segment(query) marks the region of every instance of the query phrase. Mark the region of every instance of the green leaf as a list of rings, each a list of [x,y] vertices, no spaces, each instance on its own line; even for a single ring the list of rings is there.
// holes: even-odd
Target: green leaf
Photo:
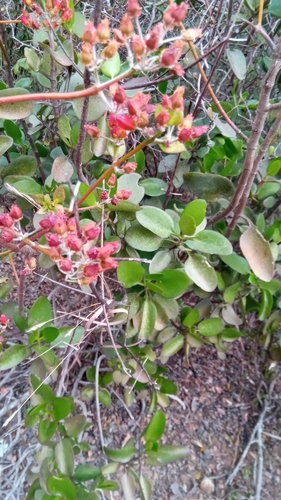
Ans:
[[[144,227],[161,238],[168,238],[173,230],[174,224],[172,218],[164,211],[158,208],[151,206],[144,206],[141,211],[136,213],[136,217],[139,223]]]
[[[0,104],[0,118],[4,119],[17,120],[26,118],[32,113],[33,109],[33,101],[27,101],[23,102],[16,102]],[[25,95],[30,93],[26,89],[22,88],[12,88],[10,89],[0,90],[0,99],[3,97],[12,97],[18,95]]]
[[[108,458],[114,462],[125,463],[129,462],[134,456],[136,452],[135,447],[133,444],[128,444],[123,448],[118,450],[114,450],[106,447],[105,446],[104,451]]]
[[[181,219],[184,214],[188,214],[190,216],[195,220],[196,226],[199,226],[203,221],[206,215],[206,211],[207,205],[206,201],[203,199],[196,199],[198,200],[194,200],[187,204],[181,216]]]
[[[188,172],[183,175],[184,179],[184,187],[192,191],[196,196],[201,197],[209,201],[214,201],[218,200],[222,198],[228,198],[232,196],[234,192],[234,187],[232,183],[226,178],[216,174],[203,173],[195,172]]]
[[[41,380],[34,374],[31,374],[30,377],[31,384],[34,391],[36,391],[36,394],[40,396],[44,401],[48,403],[52,403],[53,402],[55,398],[55,394],[51,388],[48,384],[42,384]]]
[[[53,477],[49,477],[47,481],[47,487],[49,492],[55,495],[59,495],[59,498],[63,498],[65,500],[74,500],[76,497],[76,489],[74,485],[71,480],[65,477],[63,478]]]
[[[258,200],[262,200],[271,196],[274,196],[280,190],[280,186],[279,182],[274,182],[266,181],[260,186],[257,192],[257,198]]]
[[[216,273],[214,269],[202,255],[196,255],[190,255],[189,256],[185,264],[185,272],[193,282],[203,290],[207,292],[213,292],[217,286],[217,277]]]
[[[202,321],[198,324],[197,329],[198,327],[198,332],[203,336],[207,336],[211,337],[217,335],[223,331],[225,327],[224,322],[221,318],[210,318]]]
[[[0,355],[0,371],[5,370],[12,368],[20,363],[26,358],[30,355],[30,350],[28,346],[22,345],[12,345],[3,352]]]
[[[32,306],[29,312],[28,317],[28,325],[29,329],[39,328],[52,321],[53,316],[52,313],[52,308],[51,304],[47,298],[41,295]]]
[[[150,480],[141,473],[139,481],[140,483],[141,500],[151,500],[152,496],[152,488]]]
[[[243,80],[244,79],[246,75],[247,67],[246,59],[242,51],[237,49],[232,50],[228,49],[227,48],[226,52],[231,68],[235,75],[239,80]]]
[[[198,309],[192,309],[185,317],[182,322],[183,325],[190,328],[199,321],[199,313]]]
[[[58,131],[60,136],[65,143],[69,146],[71,145],[71,128],[69,119],[67,115],[64,114],[60,116],[58,122]]]
[[[198,250],[198,251],[210,254],[224,255],[228,255],[232,254],[233,250],[230,241],[221,234],[217,232],[209,230],[205,230],[201,232],[191,240],[188,240],[186,243],[187,246],[194,250]]]
[[[235,283],[226,289],[223,296],[224,299],[226,303],[232,304],[235,300],[236,297],[238,293],[241,289],[242,288],[241,283],[239,280],[237,283]]]
[[[184,336],[180,334],[166,342],[163,346],[161,352],[161,357],[163,356],[168,358],[169,357],[174,355],[175,354],[183,347],[184,343]]]
[[[38,435],[38,441],[43,445],[48,443],[54,434],[57,428],[57,422],[53,422],[48,420],[41,420],[39,424]]]
[[[98,120],[107,110],[106,105],[99,95],[94,95],[89,98],[89,109],[87,117],[87,122],[92,122]],[[74,99],[72,102],[73,109],[77,117],[81,120],[84,99]],[[0,115],[1,113],[1,107],[0,109]],[[78,87],[75,89],[78,90]],[[80,91],[80,85],[79,88]]]
[[[89,465],[79,465],[76,469],[73,478],[77,481],[81,482],[88,481],[92,479],[96,479],[97,477],[101,476],[101,470],[96,467]]]
[[[134,500],[135,498],[136,486],[136,482],[134,477],[133,474],[128,471],[123,474],[120,479],[121,484],[124,496],[124,500]]]
[[[28,65],[33,71],[37,72],[39,69],[40,64],[40,60],[37,54],[34,49],[27,47],[25,47],[24,50],[24,54],[26,58]]]
[[[273,15],[279,18],[281,18],[281,6],[279,0],[271,0],[268,8],[268,12]]]
[[[13,281],[9,279],[7,279],[7,281],[3,283],[1,283],[0,288],[0,300],[1,300],[7,297],[13,289],[14,285]]]
[[[155,254],[150,264],[149,265],[149,273],[154,273],[152,274],[160,273],[166,269],[170,263],[171,261],[171,253],[167,250],[161,250]]]
[[[241,332],[233,328],[228,327],[226,328],[225,328],[221,334],[221,339],[227,342],[232,342],[236,340],[237,338],[241,337]]]
[[[96,157],[100,157],[104,155],[106,151],[107,143],[108,142],[107,137],[110,137],[110,130],[108,124],[107,115],[105,114],[100,117],[98,121],[97,126],[100,131],[101,135],[99,138],[92,141],[93,145],[93,153]]]
[[[68,182],[73,174],[73,167],[69,160],[68,161],[67,157],[62,157],[60,156],[56,158],[55,159],[52,166],[52,175],[55,181],[59,183],[61,183]]]
[[[35,158],[31,156],[20,156],[14,160],[8,165],[1,170],[1,177],[3,180],[6,176],[11,175],[31,176],[36,172],[37,166],[37,162]]]
[[[270,246],[268,241],[264,239],[264,238],[254,225],[251,224],[249,228],[241,235],[240,240],[240,247],[252,270],[258,278],[264,281],[269,282],[273,278],[274,272],[274,265],[273,258]]]
[[[101,481],[97,484],[97,486],[100,490],[101,489],[112,491],[119,490],[119,485],[117,482],[106,479],[105,479]]]
[[[141,282],[144,275],[144,269],[141,264],[134,262],[127,261],[123,261],[119,263],[117,270],[117,274],[118,280],[122,283],[125,288],[130,288],[135,285]]]
[[[99,391],[99,402],[105,406],[107,407],[111,407],[112,403],[112,402],[110,394],[107,389],[103,389]]]
[[[62,420],[68,416],[71,410],[72,404],[70,400],[64,397],[57,397],[53,402],[53,415],[56,421]]]
[[[118,52],[118,50],[111,59],[105,61],[102,65],[100,69],[103,74],[109,78],[113,78],[119,74],[120,72],[121,65],[120,56]]]
[[[159,276],[154,275],[150,278],[148,274],[146,278],[149,281],[153,281],[161,289],[160,295],[167,299],[171,299],[176,298],[182,295],[188,288],[192,283],[188,278],[185,273],[179,270],[175,269],[170,270],[168,269],[160,273]]]
[[[171,446],[170,444],[165,446],[159,447],[158,451],[154,452],[155,451],[147,451],[147,456],[149,459],[153,459],[153,465],[163,465],[174,462],[178,460],[182,460],[188,457],[190,453],[189,449],[186,447],[178,445]],[[150,463],[150,461],[147,462]]]
[[[154,197],[163,195],[167,190],[168,186],[166,182],[161,179],[157,178],[148,178],[141,181],[140,181],[139,185],[143,187],[145,189],[145,193],[147,196]]]
[[[128,245],[138,250],[149,252],[153,251],[158,250],[162,243],[162,238],[161,238],[146,228],[139,224],[135,224],[127,230],[125,235],[125,239]]]
[[[239,273],[243,275],[250,274],[250,268],[245,258],[233,252],[231,255],[226,256],[222,256],[220,257],[223,262],[232,269]]]
[[[77,415],[66,418],[64,422],[64,426],[69,436],[73,438],[78,438],[80,434],[84,429],[86,424],[86,418],[85,416],[81,414],[77,414]]]
[[[21,193],[31,196],[38,194],[42,194],[43,192],[43,187],[36,182],[31,178],[28,179],[25,179],[18,181],[14,183],[10,186],[8,182],[7,182],[5,178],[5,184],[6,188],[14,193],[18,194],[19,198],[21,195]],[[15,177],[13,176],[9,176],[9,180],[11,177]]]
[[[58,329],[54,327],[45,327],[41,332],[42,336],[46,343],[50,343],[52,342],[58,337],[59,333],[59,329]]]
[[[145,299],[139,314],[140,314],[140,323],[138,332],[139,336],[140,339],[145,340],[152,334],[155,324],[156,319],[157,311],[155,304],[150,301],[151,300]]]
[[[73,475],[74,469],[74,455],[72,445],[70,439],[64,438],[57,443],[55,447],[55,456],[58,467],[63,475],[70,477]]]
[[[7,134],[11,136],[7,137],[9,136],[1,135],[0,138],[0,157],[4,155],[4,154],[13,144],[13,137],[11,134]],[[4,126],[5,128],[5,123],[6,121],[5,119]],[[16,124],[15,126],[17,127]]]
[[[194,218],[190,215],[184,211],[181,215],[179,222],[180,229],[182,234],[185,236],[191,236],[195,234],[196,230],[196,223]]]
[[[86,19],[84,15],[82,13],[75,11],[75,15],[74,22],[72,27],[72,31],[74,35],[75,35],[80,39],[81,39],[85,30],[85,25]]]
[[[157,410],[153,416],[150,422],[146,428],[143,432],[143,435],[146,441],[146,442],[151,441],[158,441],[164,433],[166,424],[166,419],[165,414],[161,411],[163,410]]]
[[[59,335],[53,343],[52,345],[55,347],[58,347],[65,348],[67,343],[73,345],[78,344],[81,340],[84,334],[84,328],[79,326],[78,327],[74,326],[66,326],[68,327],[63,327],[59,329]]]
[[[269,163],[266,170],[266,174],[270,176],[274,176],[278,174],[278,173],[281,168],[281,157],[277,157],[277,158],[272,159]]]
[[[93,207],[96,203],[96,198],[94,194],[92,193],[90,193],[81,205],[83,207],[90,206],[88,207]],[[81,183],[79,189],[79,194],[81,197],[88,191],[89,187],[89,186],[83,183]]]

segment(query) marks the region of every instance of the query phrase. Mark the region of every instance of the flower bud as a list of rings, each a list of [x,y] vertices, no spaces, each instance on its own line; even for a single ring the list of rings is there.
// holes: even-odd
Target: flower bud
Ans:
[[[0,213],[0,226],[6,227],[7,228],[11,228],[14,224],[15,221],[14,220],[10,215],[11,214],[5,213]]]
[[[46,217],[48,218],[43,219],[39,222],[39,226],[40,225],[42,229],[47,230],[51,229],[53,226],[53,224],[50,218],[51,217]]]
[[[174,110],[178,110],[183,111],[184,109],[184,104],[183,97],[185,89],[184,87],[177,87],[176,91],[175,91],[171,97],[171,102],[173,111]]]
[[[101,133],[100,129],[96,126],[92,125],[85,125],[85,127],[84,127],[86,131],[92,138],[97,139],[100,137]]]
[[[75,218],[73,217],[71,218],[67,221],[67,227],[68,231],[72,232],[76,232],[77,231],[77,227]]]
[[[116,181],[117,179],[115,174],[112,174],[108,180],[107,183],[109,187],[114,187],[116,183]]]
[[[67,231],[67,223],[62,220],[58,219],[56,223],[55,223],[53,227],[53,231],[57,234],[61,236],[65,234]]]
[[[124,189],[119,189],[121,190],[117,190],[116,194],[116,198],[119,200],[128,200],[132,194],[132,191],[128,191]]]
[[[147,112],[141,112],[137,119],[137,127],[142,128],[144,128],[148,126],[149,122],[149,117]]]
[[[141,9],[139,4],[137,0],[128,0],[128,4],[127,11],[130,17],[134,18],[138,18],[139,17],[141,13]]]
[[[61,272],[68,273],[72,271],[72,261],[69,259],[63,259],[59,262],[58,266]]]
[[[131,20],[128,15],[129,14],[125,14],[123,17],[123,18],[120,25],[120,30],[123,36],[125,37],[129,37],[133,34],[134,30],[134,27]]]
[[[185,142],[189,141],[192,137],[192,134],[191,129],[182,129],[178,134],[178,140],[181,142]]]
[[[60,240],[58,235],[56,234],[50,233],[45,234],[47,242],[50,248],[51,247],[55,247],[60,245]]]
[[[114,30],[113,28],[114,37],[117,42],[122,45],[123,44],[124,44],[126,40],[125,39],[120,30],[119,30],[115,28]]]
[[[3,314],[1,315],[0,316],[0,322],[2,325],[6,325],[7,324],[9,320],[7,316]]]
[[[102,191],[100,194],[100,199],[103,201],[107,201],[108,199],[108,192],[106,191]]]
[[[170,28],[171,29],[175,26],[179,26],[186,16],[188,8],[188,6],[185,2],[181,2],[180,6],[174,3],[170,4],[168,8],[165,12],[163,17],[163,21],[166,27]]]
[[[132,50],[135,56],[138,58],[144,54],[145,50],[145,45],[144,43],[138,35],[134,35],[133,37],[132,44]]]
[[[91,247],[88,251],[87,254],[90,259],[96,260],[98,258],[99,254],[99,248],[98,248],[95,246]]]
[[[107,19],[103,19],[99,24],[97,27],[97,35],[100,43],[105,43],[109,40],[110,36],[109,20]]]
[[[159,45],[159,38],[157,34],[153,31],[151,31],[145,38],[145,44],[147,48],[151,51],[156,51]]]
[[[85,29],[82,38],[83,41],[93,45],[96,43],[97,39],[97,34],[96,29],[94,26],[93,22],[92,22],[88,20],[85,24]]]
[[[169,113],[168,112],[164,107],[162,110],[155,118],[156,123],[158,127],[161,127],[166,126],[169,121],[170,117]]]
[[[119,201],[117,197],[115,196],[111,199],[111,203],[113,206],[117,206],[119,203]]]
[[[31,26],[31,20],[29,16],[29,14],[25,9],[20,17],[20,20],[24,26],[29,27]]]
[[[99,267],[98,264],[92,264],[85,266],[83,271],[83,275],[88,278],[96,279],[97,276],[99,271]]]
[[[95,224],[97,223],[93,222],[92,222],[83,227],[83,232],[87,240],[94,240],[98,238],[100,234],[100,227]]]
[[[32,257],[28,256],[28,257],[24,259],[24,263],[28,271],[32,271],[32,270],[36,269],[37,265],[37,262],[35,257]]]
[[[51,10],[53,8],[53,4],[52,0],[46,0],[45,6],[46,8],[46,10]]]
[[[30,27],[34,30],[39,30],[40,28],[40,24],[39,22],[35,20],[31,20],[31,24]]]
[[[13,219],[17,221],[23,218],[22,210],[16,205],[14,203],[11,207],[10,211],[10,215]]]
[[[61,17],[61,19],[63,23],[67,22],[71,20],[73,15],[72,9],[68,8],[66,8],[63,13]]]
[[[92,46],[90,43],[87,42],[82,45],[81,60],[82,64],[83,64],[86,66],[91,65],[93,61],[93,57]]]
[[[111,40],[105,48],[102,53],[102,57],[105,59],[112,59],[116,53],[119,47],[119,44],[115,41],[117,40]]]
[[[13,233],[7,230],[2,230],[1,234],[0,235],[1,239],[3,243],[9,243],[13,241],[14,237]]]
[[[118,104],[123,104],[126,100],[126,93],[124,89],[119,85],[117,84],[116,86],[112,86],[114,89],[113,100]],[[111,91],[111,86],[110,88]]]
[[[81,239],[74,233],[69,233],[66,239],[66,243],[69,249],[75,252],[79,252],[81,249],[83,245],[83,243]]]
[[[58,248],[59,247],[50,247],[49,254],[50,259],[56,262],[61,260],[62,257]]]
[[[125,164],[122,167],[123,174],[124,173],[128,174],[134,172],[137,168],[137,164],[134,162],[129,162]]]

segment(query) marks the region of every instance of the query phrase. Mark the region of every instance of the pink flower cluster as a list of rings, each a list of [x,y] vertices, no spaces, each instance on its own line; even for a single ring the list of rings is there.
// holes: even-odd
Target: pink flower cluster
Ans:
[[[74,218],[68,219],[65,213],[62,211],[56,214],[54,213],[49,214],[46,218],[40,221],[41,228],[50,231],[45,235],[49,249],[49,255],[52,260],[56,262],[61,272],[67,274],[70,279],[77,279],[80,284],[89,284],[97,278],[98,274],[110,269],[115,269],[118,265],[110,255],[116,252],[120,245],[119,242],[114,242],[106,243],[100,248],[90,245],[98,240],[100,233],[100,228],[94,221],[87,224],[81,228],[81,234],[78,234],[76,222]]]
[[[48,13],[52,27],[56,29],[60,24],[67,22],[72,19],[73,14],[72,10],[69,6],[68,0],[46,0],[45,4],[46,10]],[[44,19],[40,19],[40,16],[42,16],[42,11],[40,7],[36,2],[36,0],[23,0],[23,4],[24,4],[26,8],[30,8],[33,13],[35,14],[35,18],[31,16],[27,10],[24,10],[20,18],[23,25],[27,27],[32,29],[37,30],[43,27],[48,27],[48,22]]]
[[[0,213],[0,224],[1,238],[2,244],[8,243],[12,242],[15,236],[14,227],[14,226],[17,222],[23,218],[22,210],[17,206],[13,204],[11,208],[9,213]]]

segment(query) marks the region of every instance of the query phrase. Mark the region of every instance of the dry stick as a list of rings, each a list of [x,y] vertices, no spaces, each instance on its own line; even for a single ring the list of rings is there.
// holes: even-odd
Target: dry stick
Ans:
[[[247,197],[249,193],[245,191],[249,186],[248,182],[250,176],[253,180],[259,165],[255,160],[256,151],[264,128],[267,116],[267,109],[272,89],[275,83],[276,77],[281,67],[281,60],[278,53],[281,49],[281,42],[276,47],[270,67],[262,82],[259,102],[255,119],[253,123],[251,136],[248,140],[248,142],[243,171],[240,177],[234,197],[227,208],[208,221],[209,226],[217,222],[231,213],[238,205],[243,195]]]
[[[202,78],[203,82],[207,85],[207,89],[213,101],[221,114],[225,120],[238,135],[247,143],[248,139],[247,137],[236,125],[228,116],[226,112],[225,112],[216,96],[211,87],[208,83],[208,79],[200,63],[198,63],[197,66]],[[188,41],[189,46],[191,51],[194,58],[195,59],[197,58],[197,54],[195,48],[195,47],[192,41]]]
[[[3,54],[3,60],[8,87],[11,88],[13,87],[13,77],[11,68],[10,59],[7,53],[6,46],[7,48],[7,42],[5,29],[1,22],[2,18],[1,9],[0,11],[0,48]]]
[[[265,153],[268,149],[274,137],[278,132],[280,128],[281,124],[281,113],[280,113],[266,136],[261,146],[258,154],[249,173],[246,185],[242,187],[243,191],[238,204],[235,209],[233,218],[230,224],[227,233],[227,237],[231,234],[235,227],[238,220],[246,205],[249,194],[256,174],[261,161]],[[280,69],[281,67],[281,60],[280,62]]]

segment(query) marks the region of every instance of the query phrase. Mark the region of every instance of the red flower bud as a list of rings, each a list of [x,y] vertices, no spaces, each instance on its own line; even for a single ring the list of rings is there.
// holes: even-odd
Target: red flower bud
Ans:
[[[75,252],[79,252],[81,249],[83,245],[83,243],[81,239],[74,233],[69,233],[66,239],[66,243],[69,249]]]
[[[149,122],[149,117],[147,112],[141,112],[139,116],[137,118],[137,127],[142,128],[144,128],[148,126]]]
[[[135,118],[134,118],[130,116],[120,115],[113,117],[115,118],[115,122],[117,126],[126,131],[134,131],[136,127],[136,123]]]
[[[93,60],[92,45],[89,43],[87,42],[82,45],[81,60],[82,64],[86,65],[87,66],[92,64]]]
[[[0,226],[2,226],[8,228],[12,227],[13,226],[15,221],[14,220],[10,215],[11,214],[5,213],[0,213]]]
[[[51,217],[47,217],[47,218],[41,220],[39,223],[42,229],[47,230],[51,229],[53,226],[53,224],[50,218]]]
[[[108,192],[106,191],[102,191],[100,194],[100,199],[103,201],[107,201],[108,199]]]
[[[187,13],[188,7],[189,6],[185,3],[183,2],[179,5],[178,5],[174,3],[170,4],[168,8],[165,12],[163,18],[164,23],[166,27],[172,28],[175,26],[179,26],[181,22],[185,19]]]
[[[20,15],[20,19],[23,25],[27,27],[30,27],[31,25],[31,20],[29,16],[29,13],[28,12],[24,10],[21,16]]]
[[[116,251],[120,249],[120,242],[118,241],[114,241],[110,242],[106,242],[103,247],[100,248],[100,254],[99,256],[101,259],[107,257],[112,254],[116,253]]]
[[[170,116],[168,112],[164,107],[162,110],[155,118],[156,123],[158,127],[162,127],[166,125],[167,125],[168,121],[169,123]]]
[[[6,325],[7,324],[9,320],[7,316],[3,314],[1,315],[0,316],[0,322],[2,325]]]
[[[111,199],[111,203],[113,206],[117,206],[119,203],[119,201],[117,197],[115,196]]]
[[[83,271],[83,275],[88,278],[92,278],[92,280],[96,279],[97,276],[99,271],[99,267],[98,264],[92,264],[85,266]]]
[[[3,242],[4,243],[11,243],[9,242],[13,241],[14,236],[13,233],[7,230],[2,230],[1,235],[1,239]]]
[[[139,115],[141,111],[143,111],[150,112],[150,111],[149,107],[152,105],[148,105],[149,99],[150,101],[151,95],[149,94],[143,94],[142,92],[138,92],[133,98],[129,99],[127,103],[128,111],[130,115]]]
[[[118,264],[113,258],[109,257],[101,261],[101,271],[103,272],[107,270],[114,269],[116,269],[118,266]]]
[[[11,207],[10,211],[10,215],[13,219],[17,221],[23,218],[22,210],[16,205],[13,204]]]
[[[113,29],[114,36],[116,41],[120,44],[124,44],[126,40],[125,39],[120,30],[116,29]]]
[[[124,173],[128,174],[134,172],[137,168],[137,164],[134,162],[129,162],[125,164],[122,167],[123,174]]]
[[[50,247],[55,247],[60,245],[60,240],[58,235],[56,234],[51,233],[47,233],[46,235],[46,239],[49,246]]]
[[[129,17],[126,13],[123,17],[123,18],[120,25],[120,30],[123,36],[128,37],[129,37],[133,34],[134,30],[134,26],[133,26],[132,22]]]
[[[97,35],[100,43],[105,43],[109,40],[110,36],[109,20],[107,19],[103,19],[99,24],[97,27]]]
[[[87,254],[90,259],[96,260],[98,258],[99,254],[99,248],[98,248],[94,246],[92,247],[88,250]]]
[[[115,174],[112,174],[108,180],[107,183],[109,187],[114,187],[116,183],[116,181],[117,179]]]
[[[58,248],[59,247],[50,247],[49,254],[50,259],[56,262],[61,260],[62,257]]]
[[[135,18],[139,17],[141,13],[141,9],[139,4],[137,0],[128,0],[128,5],[127,10],[130,17]]]
[[[102,53],[102,57],[105,59],[112,59],[116,53],[119,47],[119,45],[116,40],[111,40],[105,48]]]
[[[58,219],[56,223],[55,223],[53,227],[53,231],[57,234],[61,236],[65,234],[67,231],[67,223],[60,219]]]
[[[73,14],[72,9],[68,8],[66,8],[63,13],[61,19],[63,23],[67,22],[72,19]]]
[[[116,198],[119,200],[128,200],[132,194],[132,191],[128,191],[124,189],[119,189],[121,190],[117,190],[116,194]]]
[[[111,86],[113,87],[115,87],[112,89],[114,93],[113,94],[113,100],[118,104],[123,104],[126,100],[126,95],[125,91],[121,86],[117,84],[116,86]],[[110,86],[110,91],[111,89],[111,87]]]
[[[72,232],[76,232],[77,231],[77,227],[75,218],[73,217],[71,218],[67,221],[67,227],[68,231]]]
[[[173,111],[174,110],[178,110],[183,111],[184,109],[184,104],[183,97],[185,89],[184,87],[177,87],[176,91],[175,91],[171,97],[171,102]]]
[[[69,259],[62,259],[61,261],[60,259],[59,266],[58,264],[60,271],[61,271],[65,273],[71,272],[72,270],[72,261]]]
[[[87,240],[94,240],[98,238],[100,234],[100,227],[95,224],[97,223],[93,222],[88,224],[83,228],[83,232]]]
[[[145,44],[148,49],[152,51],[154,51],[158,48],[159,44],[159,36],[153,31],[151,31],[145,38]]]
[[[91,125],[85,125],[85,127],[84,127],[86,131],[92,138],[97,139],[100,137],[101,133],[101,132],[97,126]]]
[[[134,35],[132,41],[132,50],[135,56],[138,58],[144,54],[145,50],[145,45],[144,43],[138,35]]]
[[[97,39],[97,34],[96,29],[94,26],[93,22],[92,22],[88,20],[85,24],[85,29],[82,38],[83,41],[93,45],[96,43]]]
[[[179,132],[178,136],[178,140],[181,142],[186,142],[190,140],[192,136],[192,132],[190,131],[193,129],[183,129]]]
[[[31,20],[31,24],[30,27],[35,30],[39,30],[40,28],[40,23],[35,20]]]

